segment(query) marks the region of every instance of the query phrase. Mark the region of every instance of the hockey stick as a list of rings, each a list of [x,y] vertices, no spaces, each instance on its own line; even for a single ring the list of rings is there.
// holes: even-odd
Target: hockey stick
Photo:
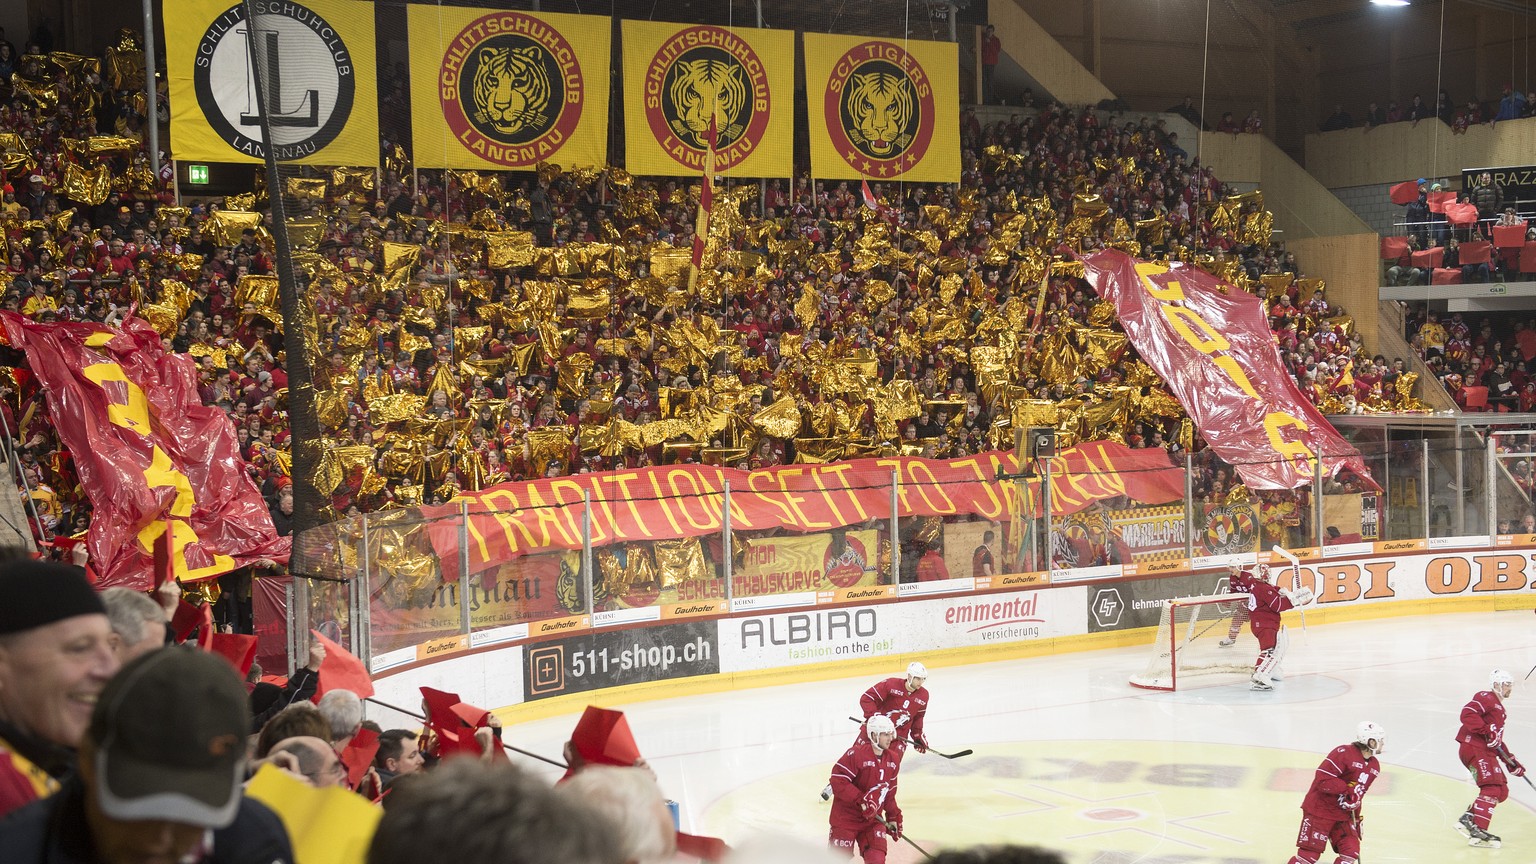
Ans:
[[[1300,558],[1276,544],[1272,546],[1272,551],[1290,562],[1292,574],[1292,588],[1293,592],[1300,588],[1299,563]],[[1306,631],[1305,612],[1303,607],[1297,606],[1303,630]]]
[[[501,742],[503,749],[564,769],[569,769],[568,764]],[[368,701],[405,715],[419,721],[425,723],[428,719],[422,715],[382,701],[372,697],[363,697]]]
[[[969,748],[955,753],[945,753],[929,747],[926,752],[948,759],[956,759],[973,754],[974,750]],[[848,719],[862,726],[865,721],[855,717],[850,716]]]
[[[904,832],[899,838],[907,843],[928,859],[932,860],[935,856],[928,852],[909,838]],[[885,825],[888,832],[895,833],[894,824],[887,822]]]

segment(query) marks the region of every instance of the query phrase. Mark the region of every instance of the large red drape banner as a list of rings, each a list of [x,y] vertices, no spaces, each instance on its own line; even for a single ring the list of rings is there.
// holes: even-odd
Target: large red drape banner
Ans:
[[[229,416],[199,400],[195,367],[188,357],[166,353],[159,334],[141,319],[130,319],[120,330],[92,324],[36,324],[13,313],[0,313],[9,343],[25,352],[33,374],[45,389],[50,419],[63,444],[69,449],[94,512],[86,546],[102,586],[153,587],[154,542],[171,527],[171,570],[181,582],[214,577],[260,559],[287,561],[290,539],[277,537],[269,511],[246,469]]]
[[[604,472],[504,484],[459,496],[446,505],[422,508],[445,578],[457,579],[461,504],[468,506],[468,555],[471,573],[531,552],[582,548],[583,494],[590,496],[593,545],[702,536],[720,532],[725,484],[729,482],[732,529],[816,532],[890,518],[893,470],[899,478],[897,505],[899,517],[971,515],[1002,522],[1019,513],[1018,483],[997,476],[1019,471],[1014,454],[993,451],[960,459],[936,460],[911,457],[874,458],[822,464],[792,465],[752,471],[688,464]],[[1052,459],[1052,513],[1065,516],[1098,501],[1125,496],[1142,503],[1157,504],[1182,498],[1185,477],[1161,448],[1133,449],[1110,441],[1081,444]],[[1034,505],[1026,515],[1040,516],[1039,477],[1026,480]]]
[[[1344,468],[1373,483],[1362,459],[1302,394],[1280,359],[1261,299],[1192,266],[1139,261],[1118,250],[1105,250],[1083,257],[1087,278],[1101,296],[1113,303],[1125,332],[1138,353],[1163,379],[1217,456],[1232,464],[1250,489],[1292,489],[1313,483],[1313,458],[1321,449],[1324,475],[1332,477]]]

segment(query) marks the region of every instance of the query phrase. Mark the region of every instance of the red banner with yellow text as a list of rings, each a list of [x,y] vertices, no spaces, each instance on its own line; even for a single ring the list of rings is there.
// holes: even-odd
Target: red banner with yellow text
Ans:
[[[1371,483],[1364,461],[1303,395],[1283,365],[1270,331],[1262,300],[1192,266],[1140,261],[1112,248],[1083,257],[1087,278],[1100,295],[1112,302],[1128,338],[1141,356],[1163,379],[1215,453],[1234,466],[1250,489],[1290,489],[1312,484],[1314,476],[1313,456],[1321,450],[1324,474],[1331,477],[1346,469]]]
[[[975,516],[1001,522],[1019,513],[1019,482],[996,479],[1019,468],[1014,454],[995,450],[961,459],[937,460],[908,457],[877,458],[746,471],[692,464],[595,473],[504,484],[459,496],[446,505],[421,508],[445,578],[457,579],[461,501],[468,509],[468,561],[472,574],[515,557],[543,550],[582,548],[583,495],[590,496],[593,545],[718,534],[728,481],[732,529],[744,531],[787,530],[806,534],[890,517],[893,471],[899,480],[896,497],[899,516]],[[1097,501],[1124,496],[1149,505],[1181,499],[1185,477],[1162,449],[1134,449],[1106,440],[1079,445],[1057,456],[1051,464],[1053,514],[1071,514]],[[1040,515],[1038,477],[1025,480],[1035,504],[1026,514]]]
[[[92,324],[35,324],[13,313],[0,313],[9,343],[25,352],[31,369],[46,391],[50,419],[63,444],[69,449],[94,512],[87,543],[91,563],[104,587],[118,585],[142,589],[152,587],[154,541],[171,526],[171,563],[176,579],[190,581],[214,577],[261,558],[287,561],[290,539],[277,537],[269,512],[248,473],[227,414],[199,402],[195,369],[189,357],[164,352],[160,335],[142,319],[130,319],[121,330]]]

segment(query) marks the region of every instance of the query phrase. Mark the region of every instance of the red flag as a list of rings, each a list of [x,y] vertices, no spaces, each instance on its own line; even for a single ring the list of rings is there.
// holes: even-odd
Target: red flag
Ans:
[[[1398,237],[1382,236],[1380,240],[1380,259],[1384,261],[1396,261],[1408,252],[1408,237]]]
[[[867,178],[861,179],[861,192],[864,205],[870,209],[880,212],[881,208],[877,199],[869,186]]]
[[[312,637],[320,642],[326,649],[326,656],[319,670],[319,680],[314,698],[317,702],[326,692],[339,689],[348,690],[363,698],[373,696],[375,691],[371,678],[363,662],[339,644],[327,638],[316,630],[311,630]]]
[[[677,850],[681,855],[695,857],[705,861],[713,862],[722,860],[730,852],[730,848],[719,838],[687,834],[682,832],[676,832],[676,844]]]
[[[348,770],[349,785],[355,789],[362,780],[375,758],[379,747],[378,733],[368,728],[360,728],[339,755],[340,760]]]
[[[177,641],[185,641],[192,633],[200,628],[204,634],[211,635],[212,628],[212,616],[211,607],[205,604],[200,606],[191,604],[184,600],[180,600],[170,623],[174,631]]]
[[[586,763],[625,767],[631,766],[642,757],[623,712],[588,706],[572,733],[571,741],[577,752]]]
[[[1418,268],[1438,268],[1443,260],[1444,248],[1437,246],[1426,250],[1416,251],[1410,254],[1411,265]]]
[[[86,545],[102,587],[123,586],[146,591],[154,584],[154,542],[168,520],[174,524],[168,556],[174,576],[183,582],[214,577],[258,559],[287,560],[290,540],[277,537],[270,514],[241,457],[232,422],[222,410],[200,403],[197,370],[189,357],[166,352],[158,333],[143,319],[131,318],[118,329],[87,323],[40,324],[6,311],[0,315],[9,343],[25,352],[32,371],[49,395],[46,406],[54,430],[69,451],[94,514]]]
[[[227,659],[243,678],[248,674],[254,661],[257,647],[257,637],[252,635],[223,633],[213,632],[208,641],[208,651]]]
[[[1526,225],[1522,224],[1506,226],[1494,226],[1492,230],[1494,245],[1501,249],[1508,248],[1521,248],[1525,242]]]
[[[1478,212],[1475,205],[1465,202],[1459,203],[1449,203],[1444,206],[1444,212],[1450,224],[1454,226],[1469,226],[1476,223],[1478,216]]]
[[[1460,245],[1460,263],[1464,265],[1479,264],[1489,264],[1491,259],[1491,244],[1486,241],[1470,241]]]
[[[1407,181],[1393,185],[1390,190],[1390,199],[1393,203],[1401,206],[1411,203],[1417,199],[1419,192],[1419,184],[1415,181]]]
[[[1130,343],[1163,379],[1217,455],[1234,466],[1250,489],[1294,489],[1314,482],[1313,456],[1321,450],[1326,477],[1347,469],[1370,484],[1370,473],[1359,454],[1303,395],[1279,356],[1262,300],[1194,267],[1140,261],[1112,248],[1083,257],[1088,282],[1114,306]]]
[[[1430,210],[1434,213],[1445,213],[1445,205],[1455,203],[1457,197],[1457,193],[1453,191],[1429,192],[1426,199]]]
[[[472,707],[463,702],[457,694],[423,686],[419,688],[422,694],[427,716],[427,724],[439,740],[438,757],[445,757],[459,752],[478,756],[481,751],[473,736],[474,727],[465,725],[464,715],[473,711]],[[486,712],[482,712],[481,726],[487,721]]]
[[[710,226],[713,206],[713,189],[716,157],[717,133],[716,118],[712,113],[707,134],[707,145],[703,165],[700,201],[696,218],[691,267],[689,277],[690,291],[695,287],[699,270],[702,268]]]

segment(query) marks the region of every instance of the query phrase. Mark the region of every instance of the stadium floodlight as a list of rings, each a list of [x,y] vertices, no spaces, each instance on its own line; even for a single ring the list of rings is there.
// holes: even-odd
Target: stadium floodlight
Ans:
[[[1410,5],[1409,0],[1371,0],[1372,5],[1391,7],[1401,7]]]

